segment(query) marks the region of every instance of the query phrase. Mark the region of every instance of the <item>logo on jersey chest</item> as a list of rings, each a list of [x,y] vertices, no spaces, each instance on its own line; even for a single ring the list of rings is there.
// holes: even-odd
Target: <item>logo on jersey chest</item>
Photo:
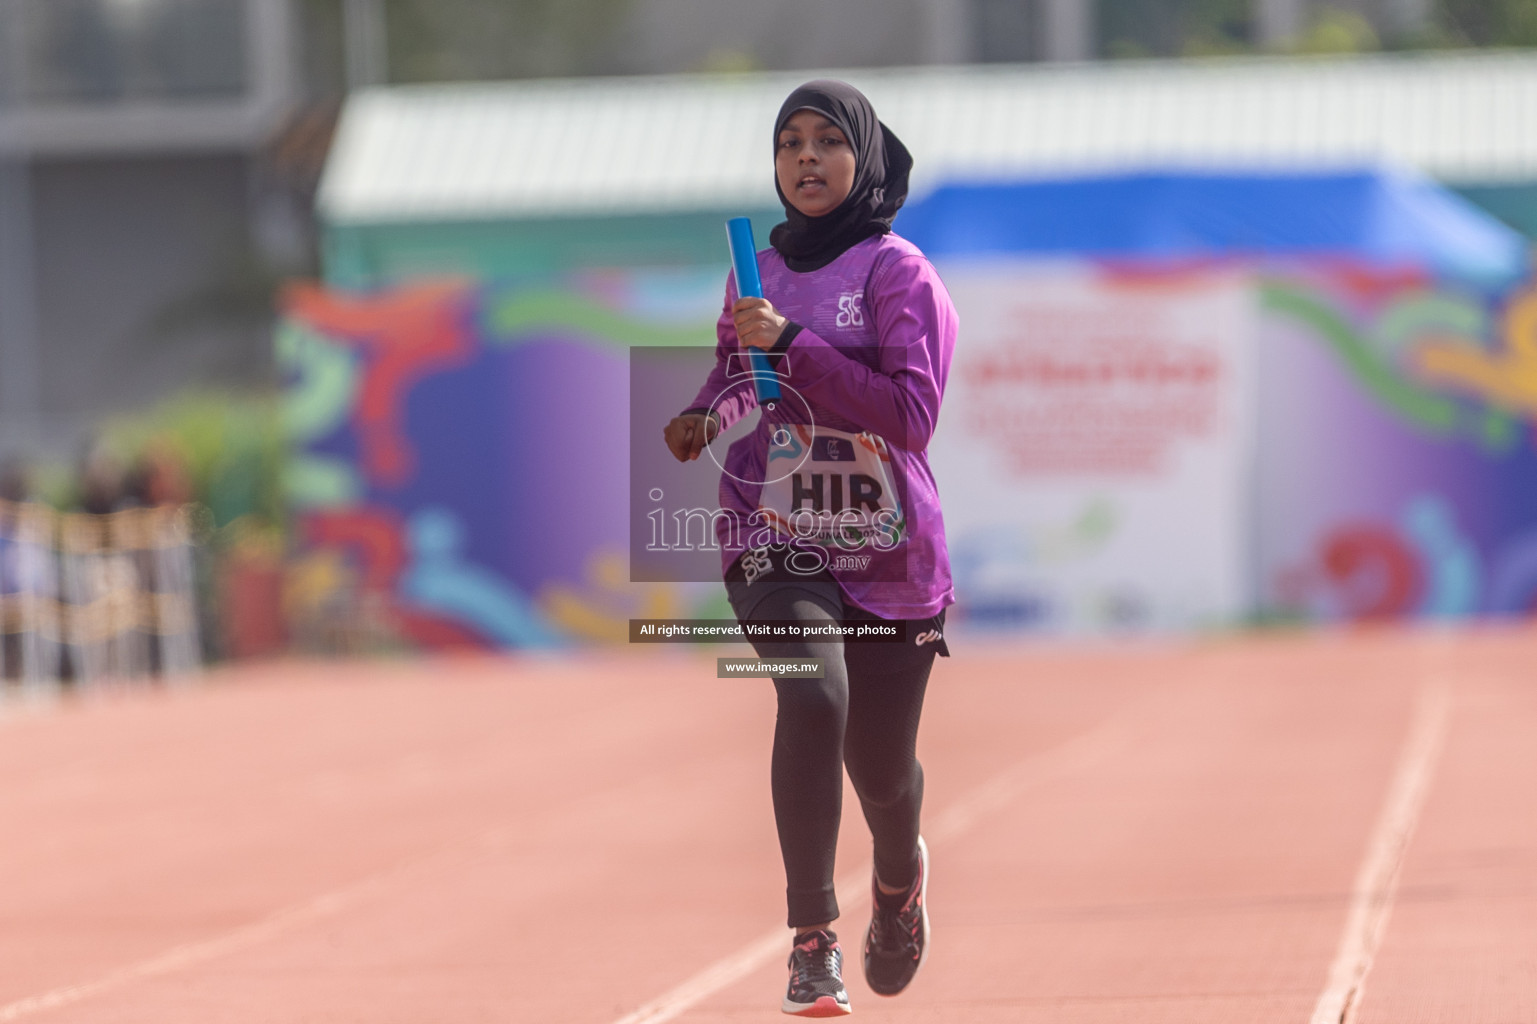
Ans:
[[[865,322],[862,305],[864,296],[862,289],[841,294],[838,299],[838,307],[839,311],[835,319],[835,325],[840,328],[847,328],[853,326],[863,326]]]

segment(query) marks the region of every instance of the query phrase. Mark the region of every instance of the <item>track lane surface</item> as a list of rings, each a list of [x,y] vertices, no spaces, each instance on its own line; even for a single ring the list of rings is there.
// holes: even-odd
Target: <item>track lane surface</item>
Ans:
[[[0,716],[0,963],[0,1021],[619,1021],[731,953],[752,947],[782,921],[781,882],[766,782],[774,702],[766,683],[716,681],[710,652],[649,652],[563,661],[483,658],[409,663],[241,666],[188,689],[74,702],[47,712]],[[1447,738],[1359,1012],[1363,1021],[1530,1020],[1533,820],[1522,802],[1537,704],[1527,691],[1537,634],[1513,630],[1441,635],[1390,631],[1081,650],[1041,648],[977,650],[937,666],[920,744],[929,779],[927,813],[934,863],[935,953],[911,991],[895,1001],[869,994],[856,967],[863,906],[841,921],[856,1015],[901,1021],[1306,1021],[1329,976],[1360,864],[1408,733],[1418,684],[1439,672],[1452,692]],[[778,952],[670,1017],[687,1021],[775,1020],[784,975]],[[844,870],[868,860],[868,839],[850,794],[839,856]],[[1490,961],[1502,934],[1520,941]]]

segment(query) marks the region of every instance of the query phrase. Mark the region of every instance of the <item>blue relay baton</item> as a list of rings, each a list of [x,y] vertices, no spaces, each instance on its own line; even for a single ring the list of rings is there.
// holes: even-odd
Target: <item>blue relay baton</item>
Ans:
[[[726,226],[739,297],[763,297],[762,284],[758,266],[750,219],[745,216],[728,219]],[[752,371],[756,396],[761,406],[768,407],[781,398],[778,380],[763,350],[753,347],[749,351],[749,364]]]

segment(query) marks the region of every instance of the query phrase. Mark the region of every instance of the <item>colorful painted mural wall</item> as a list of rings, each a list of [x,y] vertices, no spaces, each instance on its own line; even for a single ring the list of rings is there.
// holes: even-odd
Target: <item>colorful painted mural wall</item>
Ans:
[[[1267,618],[1304,621],[1529,614],[1537,609],[1537,287],[1529,280],[1493,287],[1413,270],[1390,271],[1361,265],[1338,264],[1269,272],[1257,279],[1262,309],[1258,375],[1257,560],[1259,610]]]
[[[1043,338],[1062,334],[1061,308],[1096,306],[1094,286],[1151,309],[1165,309],[1188,347],[1231,320],[1211,341],[1241,373],[1224,391],[1220,431],[1171,440],[1175,457],[1120,466],[1125,482],[1048,480],[1045,504],[1033,502],[1015,437],[947,461],[942,480],[957,511],[952,529],[962,607],[985,609],[1019,596],[1031,614],[973,617],[975,626],[1010,631],[1208,627],[1259,621],[1324,622],[1526,614],[1537,608],[1537,289],[1530,281],[1495,287],[1412,270],[1337,261],[1255,269],[1211,264],[1198,275],[1100,268],[1089,262],[1005,287],[1010,336]],[[419,646],[535,647],[623,640],[629,617],[729,617],[716,583],[631,583],[627,553],[635,512],[630,483],[631,348],[709,346],[722,274],[709,271],[617,271],[492,285],[430,281],[365,295],[300,285],[290,292],[278,344],[295,452],[289,480],[300,550],[289,589],[291,615],[301,632],[347,606]],[[969,357],[990,358],[980,309],[970,311],[975,344],[957,358],[951,420],[976,430],[981,399],[960,403]],[[1041,613],[1043,599],[1091,584],[1105,594],[1133,593],[1139,602],[1101,601],[1076,619]],[[1099,396],[1127,402],[1128,423],[1147,412],[1147,381]],[[1063,512],[1064,530],[1040,532],[1042,510]],[[956,280],[957,302],[975,302],[976,281]],[[1005,483],[1020,490],[1006,501],[961,500],[999,492]],[[1053,323],[1011,322],[1040,309]],[[1008,521],[970,523],[988,507]]]
[[[623,640],[628,618],[696,614],[711,596],[686,584],[630,584],[627,561],[629,352],[632,345],[709,345],[720,273],[598,273],[494,285],[428,281],[373,293],[350,293],[306,285],[290,290],[277,343],[294,452],[289,481],[299,550],[289,610],[298,627],[361,607],[383,628],[425,647],[538,647]]]

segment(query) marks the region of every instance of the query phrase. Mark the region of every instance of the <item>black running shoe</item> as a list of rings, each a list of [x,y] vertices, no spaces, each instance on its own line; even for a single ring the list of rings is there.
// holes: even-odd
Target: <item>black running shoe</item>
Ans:
[[[841,977],[842,951],[834,933],[821,929],[799,935],[789,959],[789,986],[781,1008],[784,1013],[807,1017],[828,1017],[845,1015],[851,1012],[848,996]]]
[[[873,909],[864,949],[864,972],[870,988],[878,994],[890,996],[902,992],[909,984],[926,958],[929,946],[929,923],[926,907],[926,889],[929,872],[929,858],[925,842],[920,835],[918,840],[919,858],[918,875],[906,895],[895,896],[882,893],[872,880]]]

